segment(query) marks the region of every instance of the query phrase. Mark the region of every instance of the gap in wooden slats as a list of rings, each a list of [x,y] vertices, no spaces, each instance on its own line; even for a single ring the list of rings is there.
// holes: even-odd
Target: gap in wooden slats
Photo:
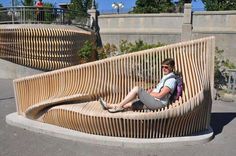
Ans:
[[[159,122],[158,126],[159,124],[158,128],[159,132],[158,130],[158,138],[162,138],[163,129],[162,131],[163,125],[163,119],[161,118],[160,117]]]
[[[150,64],[149,66],[150,62],[150,57],[149,59],[150,56],[149,55],[151,54],[147,53],[146,52],[144,63],[145,67],[144,72],[145,83],[144,86],[145,84],[144,89],[147,89],[149,86],[149,81],[150,77],[149,79]]]
[[[82,85],[81,88],[81,93],[83,94],[87,93],[85,92],[86,90],[86,88],[88,84],[85,82],[87,82],[87,78],[86,67],[84,67],[80,69],[81,71],[81,75],[82,79],[81,84]]]
[[[117,92],[117,97],[115,103],[117,103],[121,101],[122,97],[123,89],[122,91],[124,78],[123,72],[125,72],[122,70],[126,69],[124,67],[124,58],[122,58],[118,60],[118,64],[117,69],[118,67],[117,72],[118,70],[117,75],[118,80],[116,81],[118,81],[118,85],[114,87],[115,92]]]
[[[121,90],[120,91],[121,79],[122,79],[121,74],[121,66],[122,66],[121,64],[122,58],[118,59],[116,61],[116,67],[115,65],[116,70],[116,74],[114,75],[115,77],[115,81],[116,81],[115,85],[112,85],[112,89],[115,94],[114,98],[114,102],[112,103],[118,103],[119,97],[120,99],[119,95],[121,94],[119,94]]]
[[[92,104],[89,102],[87,102],[85,106],[85,110],[84,108],[83,112],[86,116],[86,118],[88,126],[88,132],[90,132],[90,133],[94,131],[93,128],[93,126],[91,122],[91,115],[90,114],[91,110],[93,110],[94,105],[90,105]]]
[[[72,128],[73,129],[78,131],[78,120],[76,120],[76,112],[72,111],[70,111],[70,121],[68,122],[71,122]],[[73,111],[75,106],[73,105],[72,105],[72,109]]]
[[[197,51],[196,46],[197,48],[196,43],[194,43],[192,48],[193,54],[193,58],[195,71],[196,77],[196,89],[195,87],[196,93],[195,91],[196,95],[200,90],[200,82],[201,84],[200,80],[200,76],[199,72],[198,63],[199,61],[197,59],[197,53],[196,49]]]
[[[108,120],[108,125],[110,133],[110,136],[114,136],[114,133],[116,132],[114,132],[113,119],[109,117]]]
[[[177,133],[178,131],[177,136],[182,136],[183,134],[183,129],[182,129],[184,121],[184,117],[186,117],[185,113],[184,115],[181,115],[179,119],[178,128],[178,129]]]
[[[192,126],[194,123],[194,118],[195,114],[191,112],[189,114],[189,118],[187,128],[187,135],[191,135],[193,132]]]
[[[112,126],[110,120],[112,118],[108,117],[104,120],[106,120],[106,124],[108,131],[108,135],[111,136],[112,136]]]
[[[184,128],[186,124],[186,120],[187,116],[185,113],[183,118],[183,116],[180,118],[182,118],[180,124],[179,125],[180,129],[179,133],[180,132],[178,136],[183,136],[185,132],[184,133],[185,129]]]
[[[183,131],[182,136],[186,136],[187,135],[187,131],[189,124],[189,113],[187,113],[184,119],[184,121],[182,125],[182,129],[181,127],[182,131]]]
[[[104,116],[102,119],[101,117],[101,121],[103,126],[103,135],[107,135],[108,136],[109,135],[107,126],[106,121],[107,120]]]
[[[111,65],[113,65],[109,68],[112,68],[112,72],[113,71],[111,75],[110,76],[108,72],[106,76],[108,76],[110,81],[109,80],[108,87],[108,92],[111,94],[107,95],[110,97],[108,97],[109,99],[108,101],[112,103],[115,103],[116,98],[117,96],[116,97],[116,92],[114,92],[113,86],[116,86],[117,84],[117,76],[116,78],[117,71],[117,67],[116,69],[117,64],[117,60],[116,60],[112,62],[109,62],[108,67]]]
[[[186,78],[185,73],[187,73],[185,70],[184,61],[185,61],[183,57],[184,53],[182,50],[181,45],[178,47],[177,48],[180,58],[180,63],[179,61],[181,72],[182,72],[182,76],[184,84],[184,88],[182,98],[184,103],[185,101],[186,103],[186,92],[188,91],[187,88],[188,86],[186,84]]]
[[[91,94],[94,95],[96,95],[95,99],[96,97],[96,99],[101,96],[100,93],[100,91],[99,91],[101,87],[100,85],[101,85],[100,81],[101,83],[101,75],[99,75],[98,68],[95,64],[92,69],[93,69],[93,72],[94,76],[93,74],[94,79],[93,77],[94,83],[92,91],[91,89]]]
[[[120,120],[117,118],[115,118],[116,128],[116,133],[117,135],[115,136],[122,137],[121,131],[123,131],[120,129],[122,129],[121,125],[122,127],[122,124],[120,124]]]
[[[61,119],[60,125],[61,127],[61,125],[66,128],[69,127],[69,129],[73,129],[72,124],[71,126],[71,122],[69,122],[71,117],[70,116],[69,111],[68,110],[64,110],[60,108],[59,111],[60,111],[59,115],[60,113],[60,119],[61,117],[60,121]]]
[[[81,112],[80,114],[80,118],[79,116],[80,122],[78,123],[81,123],[81,132],[86,132],[86,127],[84,119],[84,116]]]
[[[104,127],[102,122],[103,118],[99,116],[97,118],[97,122],[99,129],[99,135],[104,135],[105,134],[104,131]]]
[[[118,133],[119,129],[117,123],[117,119],[115,118],[111,118],[111,122],[112,126],[113,136],[114,136],[118,137]]]
[[[103,134],[102,130],[102,126],[100,121],[100,117],[96,116],[95,117],[95,123],[97,127],[97,131],[98,129],[97,133],[98,135],[102,135]]]
[[[86,69],[87,76],[86,77],[87,82],[85,82],[86,84],[87,89],[86,87],[85,92],[87,94],[91,94],[91,87],[92,89],[94,85],[93,76],[94,76],[92,72],[92,66],[87,66]]]
[[[196,117],[196,121],[195,124],[196,122],[195,127],[196,127],[195,131],[198,131],[200,129],[200,125],[201,123],[202,117],[198,117],[197,119]],[[195,110],[198,114],[199,112],[199,115],[202,115],[202,105],[198,106],[199,107]]]
[[[117,102],[119,102],[127,95],[126,88],[128,88],[128,84],[127,81],[129,81],[128,72],[129,72],[128,68],[130,68],[129,63],[130,63],[129,58],[130,57],[125,58],[125,56],[122,61],[123,61],[123,70],[121,71],[122,77],[121,84],[120,88],[121,86],[121,91],[119,101]]]
[[[149,121],[150,123],[150,125],[149,128],[150,126],[149,131],[149,137],[147,138],[152,138],[154,131],[154,121],[155,120],[151,119]]]
[[[112,103],[113,102],[111,96],[112,95],[114,94],[111,85],[112,87],[112,81],[115,85],[115,78],[114,80],[115,74],[115,61],[111,62],[111,61],[107,62],[106,63],[106,64],[108,71],[104,73],[106,74],[105,77],[107,77],[107,81],[105,85],[106,89],[106,93],[108,93],[106,97],[107,98],[106,101],[110,103]],[[110,70],[110,75],[109,73]]]
[[[83,113],[84,115],[85,129],[86,131],[84,132],[88,132],[91,133],[89,122],[88,118],[89,120],[89,117],[85,114],[87,113]]]
[[[140,58],[139,67],[139,71],[138,75],[140,78],[139,84],[138,85],[143,88],[144,88],[144,79],[143,75],[144,63],[144,55],[146,54],[142,54]]]
[[[95,134],[97,134],[97,130],[96,126],[94,122],[94,117],[95,116],[91,115],[89,117],[88,115],[90,128],[90,133],[97,135]]]
[[[187,73],[188,78],[189,86],[188,84],[189,88],[188,86],[189,92],[189,99],[190,97],[189,101],[193,96],[194,94],[194,90],[195,86],[194,87],[195,75],[192,73],[194,73],[193,68],[193,63],[190,56],[190,53],[188,50],[187,55],[187,64],[192,64],[188,67],[189,71],[188,69],[188,75]],[[189,46],[187,47],[188,49],[189,50]]]
[[[166,138],[171,136],[171,128],[173,123],[171,122],[173,122],[173,118],[168,118],[167,122],[166,120],[167,123],[165,131],[165,136]]]
[[[77,85],[78,82],[77,81],[79,80],[75,79],[76,75],[75,76],[76,70],[75,69],[71,69],[69,73],[70,79],[70,88],[69,95],[73,95],[77,92],[75,92]]]
[[[90,67],[86,66],[83,68],[83,74],[84,80],[83,84],[84,82],[83,86],[84,84],[83,90],[83,94],[86,94],[88,92],[88,88],[89,88],[91,82],[87,79],[90,79],[90,73],[88,69]]]
[[[171,126],[171,133],[170,137],[174,137],[178,135],[176,135],[177,131],[178,123],[178,118],[180,117],[176,116],[173,118],[173,122]]]

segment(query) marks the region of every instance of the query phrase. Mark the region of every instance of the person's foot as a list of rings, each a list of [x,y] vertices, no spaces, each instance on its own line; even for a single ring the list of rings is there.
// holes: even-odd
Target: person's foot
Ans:
[[[124,108],[123,107],[116,106],[107,110],[109,111],[107,112],[114,113],[120,112],[124,111]]]
[[[100,96],[99,101],[103,109],[106,110],[108,109],[108,105]]]

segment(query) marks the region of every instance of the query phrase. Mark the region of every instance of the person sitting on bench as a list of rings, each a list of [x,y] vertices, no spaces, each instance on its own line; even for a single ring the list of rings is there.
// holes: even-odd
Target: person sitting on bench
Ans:
[[[156,86],[154,89],[150,89],[146,91],[146,90],[142,88],[137,86],[132,89],[122,101],[118,104],[111,104],[106,102],[101,98],[99,99],[100,103],[103,108],[103,109],[107,110],[112,113],[124,111],[124,110],[129,108],[136,109],[144,109],[146,108],[151,110],[155,110],[164,107],[169,103],[171,95],[173,94],[176,88],[177,82],[175,78],[174,69],[175,63],[173,59],[169,58],[163,61],[161,67],[164,75],[161,80]]]

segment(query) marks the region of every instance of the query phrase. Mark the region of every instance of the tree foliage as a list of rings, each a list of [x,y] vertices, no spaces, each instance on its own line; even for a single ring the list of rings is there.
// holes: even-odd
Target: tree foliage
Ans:
[[[34,6],[34,0],[21,0],[21,3],[25,6]]]
[[[231,10],[236,10],[236,0],[202,0],[203,4],[204,2],[205,8],[208,11],[216,11]]]
[[[147,49],[151,49],[151,48],[163,46],[165,44],[163,44],[159,42],[156,44],[150,44],[146,43],[143,41],[139,39],[140,40],[136,40],[133,44],[132,42],[128,42],[127,40],[121,40],[119,47],[121,52],[121,53],[125,54],[126,53],[130,53],[139,51]]]
[[[227,69],[235,69],[236,67],[233,62],[232,62],[228,59],[227,59],[223,56],[224,50],[222,50],[217,47],[216,46],[215,57],[215,65],[214,69],[216,70],[214,72],[215,76],[214,74],[215,80],[215,88],[218,89],[218,90],[223,88],[227,83],[228,77],[227,73]]]
[[[72,17],[73,15],[73,17],[78,16],[86,16],[87,14],[87,10],[91,8],[92,4],[92,0],[71,0],[71,4],[69,6],[69,10],[72,11],[73,11]]]
[[[173,2],[170,1],[172,0],[137,0],[136,3],[136,5],[133,10],[134,13],[153,13],[170,12],[174,12],[175,8],[175,6]]]

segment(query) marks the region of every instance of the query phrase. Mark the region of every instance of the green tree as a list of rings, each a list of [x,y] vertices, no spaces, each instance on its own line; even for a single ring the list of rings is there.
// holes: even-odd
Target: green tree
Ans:
[[[7,9],[2,6],[4,5],[0,4],[0,22],[7,21],[11,21],[11,17],[7,15],[9,14],[6,13],[8,13]]]
[[[204,2],[205,8],[208,11],[216,11],[231,10],[236,10],[236,0],[202,0],[203,4]]]
[[[91,8],[92,4],[92,0],[71,0],[71,4],[69,6],[69,10],[73,12],[74,13],[70,15],[73,17],[80,16],[86,16],[87,14],[87,10]]]
[[[43,19],[47,22],[45,23],[50,23],[54,20],[53,7],[54,7],[52,3],[50,3],[46,2],[45,4],[44,2],[44,9],[45,19]]]
[[[170,0],[137,0],[136,3],[136,5],[133,10],[133,13],[154,13],[173,12],[175,11],[175,7],[174,3]]]
[[[33,6],[34,4],[34,0],[23,0],[25,1],[21,0],[21,3],[25,6]]]

